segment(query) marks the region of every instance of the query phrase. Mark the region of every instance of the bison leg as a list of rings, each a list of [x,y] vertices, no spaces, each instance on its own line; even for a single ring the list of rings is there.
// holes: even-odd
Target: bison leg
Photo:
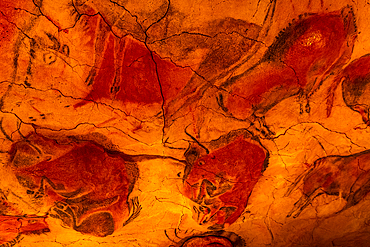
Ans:
[[[48,185],[55,191],[64,191],[65,189],[63,185],[59,184],[55,184],[48,178],[44,176],[42,177],[41,178],[40,185],[37,191],[27,190],[27,193],[32,195],[33,193],[34,198],[37,199],[43,198],[45,195],[46,186]],[[75,196],[81,193],[82,191],[82,189],[80,189],[70,193],[64,193],[67,195],[64,197],[69,197],[69,195],[74,196]],[[62,195],[62,193],[58,193],[61,195]]]
[[[313,167],[308,170],[300,174],[295,180],[293,184],[292,184],[288,190],[284,195],[284,197],[285,197],[289,196],[296,187],[298,187],[298,184],[300,184],[302,179],[310,174],[310,173],[313,169]]]
[[[94,64],[90,71],[88,76],[85,81],[87,85],[88,86],[92,85],[95,79],[98,69],[100,66],[103,60],[103,54],[105,46],[105,43],[110,31],[108,26],[107,25],[104,21],[105,20],[100,19],[99,22],[97,29],[97,33],[95,41],[95,49],[94,60]]]
[[[113,204],[118,202],[120,198],[117,196],[109,198],[103,199],[94,199],[94,193],[90,193],[83,196],[75,198],[65,199],[64,202],[69,205],[72,208],[77,220],[85,215],[90,211],[95,210],[99,208],[104,208],[108,207]]]
[[[64,185],[60,184],[55,184],[48,178],[44,176],[41,179],[39,188],[35,191],[31,190],[27,190],[26,193],[33,196],[36,199],[40,199],[44,198],[46,189],[47,189],[47,186],[50,186],[52,190],[57,192],[61,197],[68,198],[79,197],[86,192],[85,191],[82,187],[74,191],[70,192],[64,192],[66,191]]]
[[[55,206],[54,206],[51,208],[50,208],[48,213],[51,217],[59,219],[66,225],[69,227],[74,227],[72,226],[76,224],[76,218],[74,213],[72,209],[67,203],[58,201],[59,202],[55,202]]]
[[[264,115],[260,117],[255,114],[251,114],[253,115],[250,118],[250,127],[247,129],[250,131],[255,134],[255,135],[260,136],[267,138],[270,138],[274,136],[276,134],[267,126]]]
[[[121,74],[122,64],[124,56],[125,42],[126,44],[125,39],[118,39],[120,40],[115,40],[115,72],[114,81],[112,86],[110,90],[111,94],[115,95],[120,89],[121,81]]]
[[[113,234],[114,230],[114,220],[112,214],[108,212],[98,212],[90,215],[85,219],[83,220],[81,224],[77,226],[72,227],[77,231],[86,234],[93,235],[99,237],[104,237]]]
[[[365,197],[370,191],[370,178],[368,177],[366,182],[359,186],[359,189],[350,192],[349,196],[347,198],[347,202],[345,206],[339,211],[338,210],[337,214],[349,208],[358,204],[361,200],[365,198]],[[355,185],[357,182],[356,180],[356,182]],[[369,175],[368,173],[367,175]],[[354,187],[353,185],[352,187]]]
[[[69,204],[62,202],[56,202],[56,205],[50,209],[50,216],[56,218],[60,219],[66,225],[73,228],[75,230],[84,234],[95,235],[93,236],[104,237],[113,234],[114,230],[114,221],[113,217],[111,213],[102,211],[100,212],[93,213],[89,215],[79,224],[77,224],[77,218],[74,211]]]
[[[316,189],[310,196],[302,195],[300,199],[295,203],[293,208],[289,213],[287,216],[288,217],[293,216],[293,218],[297,218],[300,214],[315,198],[324,193],[320,190],[322,189]]]

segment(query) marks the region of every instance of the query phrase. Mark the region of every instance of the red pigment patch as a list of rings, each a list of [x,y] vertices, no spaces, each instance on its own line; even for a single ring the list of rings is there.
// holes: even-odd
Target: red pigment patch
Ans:
[[[59,144],[54,140],[46,138],[36,134],[32,134],[27,137],[27,141],[22,141],[14,144],[10,152],[13,172],[14,170],[15,175],[28,181],[30,185],[28,189],[37,190],[42,186],[48,196],[46,199],[53,205],[56,201],[66,203],[72,207],[80,208],[85,210],[78,213],[75,220],[79,222],[87,218],[90,220],[101,217],[105,218],[110,225],[114,224],[115,229],[122,226],[128,214],[127,201],[133,183],[136,170],[132,170],[129,177],[126,167],[126,160],[130,158],[123,153],[110,151],[95,143],[90,141],[74,142],[67,144]],[[90,231],[85,224],[80,228],[81,232],[99,236],[99,232]],[[105,213],[91,217],[92,212],[105,212]],[[113,231],[108,230],[101,234],[110,235]],[[45,155],[43,152],[56,155]],[[22,166],[16,161],[22,161]],[[23,160],[28,160],[28,162],[23,162]],[[79,226],[75,226],[77,231]],[[113,215],[108,217],[109,214]]]
[[[130,42],[125,50],[121,73],[121,88],[116,97],[123,102],[130,102],[143,104],[162,103],[163,101],[161,91],[162,90],[164,100],[167,101],[175,97],[183,88],[190,79],[192,75],[191,69],[179,67],[170,61],[162,59],[156,54],[150,52],[144,44],[135,40],[130,40]]]
[[[290,92],[295,93],[299,88],[297,78],[293,70],[287,67],[277,67],[267,66],[263,72],[254,73],[237,81],[231,88],[231,92],[227,99],[226,106],[235,117],[243,119],[249,116],[252,112],[254,106],[256,106],[262,102],[267,105],[276,103],[276,98],[284,99]],[[269,96],[275,94],[275,97]],[[279,91],[280,90],[284,90],[284,92]],[[280,95],[276,95],[280,93]]]
[[[92,89],[89,94],[85,97],[88,100],[96,101],[100,99],[107,99],[114,98],[122,102],[129,102],[143,104],[163,103],[163,97],[166,102],[175,97],[183,88],[190,79],[193,73],[190,68],[185,68],[179,67],[170,61],[162,59],[155,53],[152,54],[143,43],[126,37],[126,43],[125,50],[121,53],[115,54],[115,40],[111,34],[107,41],[102,64],[93,83]],[[120,74],[119,89],[117,93],[113,96],[111,92],[115,75],[116,61],[119,61],[118,56],[123,56],[123,63],[116,69],[120,69]],[[83,101],[75,105],[77,107],[84,105],[88,101]],[[163,94],[162,99],[161,89]]]
[[[194,164],[191,171],[185,181],[184,195],[205,208],[202,213],[203,215],[197,220],[199,224],[206,224],[211,223],[215,225],[232,224],[239,217],[246,207],[250,195],[255,185],[261,176],[266,157],[266,154],[262,147],[240,137],[231,143],[209,154],[198,159]]]
[[[248,117],[254,112],[264,113],[284,99],[297,94],[300,90],[308,96],[316,90],[320,85],[322,81],[329,72],[334,72],[342,66],[350,57],[352,50],[355,33],[354,17],[351,8],[345,8],[340,11],[334,12],[328,14],[310,15],[303,17],[286,28],[277,38],[269,48],[261,62],[258,66],[249,72],[234,79],[235,81],[232,85],[226,106],[229,111],[236,117],[244,119]]]
[[[9,43],[14,39],[17,31],[16,24],[17,19],[22,16],[21,10],[16,10],[13,3],[10,1],[0,1],[0,49],[2,49],[7,50],[3,52],[9,52],[9,48],[10,50],[13,45],[14,44]]]
[[[226,237],[210,236],[202,236],[200,237],[195,237],[191,238],[188,240],[182,245],[180,246],[189,247],[232,247],[234,246],[229,239],[225,238]]]
[[[370,152],[368,150],[348,156],[330,156],[318,159],[314,163],[313,168],[300,176],[304,175],[303,180],[303,193],[300,199],[295,204],[288,216],[298,217],[303,210],[318,196],[323,193],[330,195],[341,196],[347,203],[338,213],[351,207],[357,204],[366,197],[369,191],[370,161],[369,163]],[[293,184],[293,188],[300,183],[300,179]],[[285,195],[289,196],[292,191],[292,189]]]
[[[362,81],[360,80],[355,80],[359,78],[364,78],[370,75],[370,54],[368,54],[364,56],[356,60],[355,60],[346,67],[340,75],[341,78],[345,77],[350,83],[357,83]]]
[[[115,71],[114,43],[115,43],[113,35],[109,35],[107,42],[103,60],[100,68],[92,86],[92,90],[90,92],[86,97],[87,100],[97,101],[98,99],[105,98],[110,98],[110,88],[113,82]],[[79,107],[78,103],[75,107]]]
[[[320,15],[304,20],[298,24],[296,28],[299,29],[303,26],[308,27],[306,31],[295,41],[284,56],[284,63],[295,70],[301,86],[305,86],[307,82],[307,76],[310,69],[316,70],[315,73],[324,73],[325,71],[338,57],[340,50],[346,39],[347,35],[342,17],[338,15],[332,15]]]
[[[342,93],[343,99],[347,106],[361,115],[362,119],[365,124],[369,125],[369,115],[370,102],[366,96],[369,92],[370,74],[370,55],[368,54],[354,61],[344,69],[342,73],[337,77],[335,82],[331,89],[332,93],[335,89],[342,81]],[[329,116],[331,112],[333,105],[333,99],[329,98],[327,105],[327,116]],[[331,95],[333,98],[333,94]]]
[[[265,55],[264,61],[272,61],[275,63],[281,63],[293,69],[298,77],[300,86],[305,87],[307,83],[314,83],[318,76],[321,81],[322,77],[331,71],[340,67],[349,59],[352,51],[353,42],[356,37],[356,30],[354,22],[354,15],[352,11],[348,6],[339,11],[333,12],[326,14],[307,15],[306,17],[302,17],[286,28],[277,38]]]
[[[17,237],[20,234],[39,234],[50,231],[48,226],[45,221],[45,217],[33,216],[0,216],[0,244],[5,244],[9,242],[13,242],[17,241]]]
[[[152,54],[154,55],[154,59],[157,65],[158,74],[160,79],[164,100],[168,101],[174,98],[181,91],[191,78],[193,76],[193,72],[190,68],[186,68],[180,67],[168,60],[162,59],[156,54]]]
[[[162,102],[162,98],[159,83],[157,77],[155,64],[150,53],[143,43],[133,40],[129,40],[125,51],[124,52],[124,57],[122,65],[120,90],[115,97],[123,102],[129,102],[147,104]]]
[[[91,194],[90,198],[96,200],[104,199],[118,195],[125,197],[129,196],[127,189],[129,183],[126,172],[124,159],[118,154],[110,154],[103,148],[93,143],[86,142],[82,144],[74,144],[72,150],[59,158],[49,161],[44,161],[28,167],[20,168],[15,171],[17,175],[32,177],[35,183],[40,184],[42,177],[46,177],[56,184],[62,184],[65,189],[63,192],[73,192],[82,188],[90,192]]]

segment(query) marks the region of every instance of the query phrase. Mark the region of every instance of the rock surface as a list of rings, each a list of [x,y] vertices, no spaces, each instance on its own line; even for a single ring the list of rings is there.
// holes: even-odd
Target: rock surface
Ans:
[[[0,8],[0,246],[76,247],[81,246],[188,246],[367,246],[370,240],[370,144],[369,103],[370,53],[369,4],[366,0],[350,1],[318,0],[288,1],[278,0],[222,1],[174,0],[145,1],[123,0],[1,0]]]

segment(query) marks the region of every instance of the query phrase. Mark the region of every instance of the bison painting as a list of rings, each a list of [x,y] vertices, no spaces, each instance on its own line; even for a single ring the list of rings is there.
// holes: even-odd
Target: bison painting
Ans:
[[[338,156],[338,155],[321,158],[315,161],[311,168],[299,176],[288,191],[287,190],[286,196],[290,195],[300,181],[303,180],[302,196],[295,204],[288,216],[298,217],[303,210],[318,196],[324,193],[330,195],[340,196],[348,202],[346,204],[338,213],[358,204],[370,191],[370,149],[362,152],[347,156]]]

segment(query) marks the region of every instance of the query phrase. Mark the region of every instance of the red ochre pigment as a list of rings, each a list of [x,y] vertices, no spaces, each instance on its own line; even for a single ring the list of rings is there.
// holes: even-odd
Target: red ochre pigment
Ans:
[[[71,142],[67,144],[58,144],[56,140],[49,139],[36,134],[30,134],[27,139],[14,144],[10,152],[11,158],[11,167],[22,185],[28,189],[28,193],[36,199],[46,200],[52,206],[48,214],[60,219],[67,225],[80,232],[98,236],[104,236],[112,234],[114,230],[122,227],[129,216],[128,203],[128,197],[139,173],[131,162],[128,169],[129,156],[116,151],[110,151],[95,143],[90,141]],[[93,224],[98,219],[102,224]]]
[[[255,185],[261,177],[267,155],[263,148],[250,140],[239,137],[239,138],[225,146],[216,150],[205,156],[201,157],[195,161],[189,174],[185,179],[184,186],[184,194],[199,205],[194,208],[194,214],[193,218],[201,225],[209,225],[212,227],[222,227],[225,225],[229,225],[236,221],[245,209],[250,195]]]

